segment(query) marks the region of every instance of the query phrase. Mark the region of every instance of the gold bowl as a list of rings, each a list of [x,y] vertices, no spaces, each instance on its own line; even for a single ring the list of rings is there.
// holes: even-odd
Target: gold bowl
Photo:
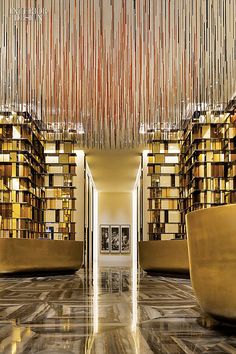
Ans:
[[[190,274],[193,288],[202,310],[207,314],[217,319],[235,321],[236,319],[236,204],[231,205],[226,205],[204,209],[192,212],[186,215],[186,224],[187,230],[190,270]]]

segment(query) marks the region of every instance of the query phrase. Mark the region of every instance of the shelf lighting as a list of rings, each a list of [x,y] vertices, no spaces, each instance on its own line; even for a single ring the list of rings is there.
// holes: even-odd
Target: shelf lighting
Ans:
[[[85,131],[82,123],[78,123],[77,133],[81,135],[85,134]]]
[[[140,123],[139,134],[145,134],[146,132],[145,128],[145,124],[144,123]]]

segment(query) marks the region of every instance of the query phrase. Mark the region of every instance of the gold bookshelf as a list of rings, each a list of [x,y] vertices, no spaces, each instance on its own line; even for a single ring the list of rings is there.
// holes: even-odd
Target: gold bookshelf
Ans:
[[[17,112],[0,112],[0,214],[2,218],[0,233],[0,237],[11,238],[40,238],[44,232],[44,217],[43,213],[45,205],[44,177],[45,171],[45,163],[43,141],[43,137],[38,125],[27,112],[15,113]]]
[[[151,178],[149,201],[149,239],[169,239],[184,238],[186,233],[185,226],[185,217],[187,213],[198,209],[236,202],[236,115],[228,113],[215,111],[216,112],[195,112],[192,118],[188,120],[181,132],[177,133],[172,131],[168,133],[163,131],[149,133],[150,142],[149,151],[148,173]],[[174,211],[177,218],[173,219],[169,215]],[[173,145],[177,151],[173,153]],[[167,232],[171,230],[176,232]]]
[[[184,226],[185,216],[188,212],[204,208],[221,205],[226,203],[226,196],[230,188],[228,173],[228,146],[226,138],[226,133],[230,127],[230,115],[222,112],[197,112],[188,123],[183,131],[180,158],[180,183],[181,187],[180,191],[181,203],[181,218]],[[183,231],[185,233],[185,225]]]
[[[42,130],[34,119],[26,112],[21,113],[3,112],[0,115],[0,208],[1,222],[0,237],[11,238],[46,238],[58,240],[75,240],[75,224],[74,219],[75,203],[73,178],[76,174],[76,155],[74,152],[74,142],[68,139],[63,141],[52,139],[51,134],[42,134]]]
[[[225,156],[227,163],[227,177],[226,184],[227,182],[228,191],[226,194],[226,203],[236,203],[236,114],[234,114],[228,117],[228,124],[225,130]]]
[[[70,140],[45,140],[48,136],[42,122],[34,118],[28,112],[0,112],[0,233],[1,255],[1,273],[12,273],[16,272],[76,270],[81,267],[83,260],[83,242],[75,241],[75,226],[74,217],[75,203],[73,178],[76,174],[76,165],[74,149],[74,143]],[[63,240],[74,240],[69,242]]]
[[[166,137],[166,133],[154,132],[149,132],[150,136],[149,145],[149,150],[151,151],[148,155],[148,174],[151,178],[151,186],[149,186],[149,192],[148,205],[149,219],[148,228],[150,240],[165,240],[182,238],[180,224],[179,199],[179,158],[180,146],[178,134],[177,132],[171,132]]]
[[[76,174],[76,155],[74,152],[74,143],[70,140],[63,140],[65,141],[47,139],[45,145],[45,150],[47,173],[45,180],[46,192],[46,209],[45,213],[46,231],[49,238],[60,240],[75,240],[75,224],[74,219],[75,203],[73,178]]]

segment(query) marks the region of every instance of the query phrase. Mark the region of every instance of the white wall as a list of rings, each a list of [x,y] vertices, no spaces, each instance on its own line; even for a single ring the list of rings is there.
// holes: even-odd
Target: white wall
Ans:
[[[132,238],[132,193],[116,193],[98,192],[98,225],[105,224],[127,224],[131,225],[130,235]],[[112,254],[100,254],[100,234],[99,232],[99,256],[98,258],[100,266],[117,266],[115,265],[124,266],[130,266],[132,259],[132,254],[123,255],[119,254],[118,255]],[[132,239],[131,241],[130,250],[132,250]]]
[[[75,206],[76,210],[74,214],[74,218],[76,223],[76,234],[75,239],[81,241],[85,240],[84,239],[84,161],[85,155],[84,157],[84,152],[80,150],[75,150],[76,156],[76,176],[73,177],[73,184],[77,187],[74,191],[75,199],[76,197]]]
[[[95,259],[97,263],[97,228],[98,230],[97,223],[97,195],[96,188],[89,166],[86,161],[85,166],[85,184],[84,207],[84,222],[86,241],[84,245],[85,249],[84,250],[84,261],[86,269],[92,268]]]

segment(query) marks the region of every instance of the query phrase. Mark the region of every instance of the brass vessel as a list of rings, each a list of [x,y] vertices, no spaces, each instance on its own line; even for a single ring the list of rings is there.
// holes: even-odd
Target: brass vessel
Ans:
[[[205,313],[217,319],[224,320],[236,320],[236,221],[236,204],[232,205],[226,205],[195,211],[187,214],[186,219],[191,279],[193,287],[200,305]]]
[[[148,271],[176,273],[188,273],[189,269],[188,259],[187,240],[156,240],[154,241],[143,241],[139,242],[139,263],[143,270]]]
[[[0,273],[32,272],[37,271],[73,271],[77,270],[82,266],[83,260],[83,242],[77,241],[44,240],[34,239],[0,238]]]

